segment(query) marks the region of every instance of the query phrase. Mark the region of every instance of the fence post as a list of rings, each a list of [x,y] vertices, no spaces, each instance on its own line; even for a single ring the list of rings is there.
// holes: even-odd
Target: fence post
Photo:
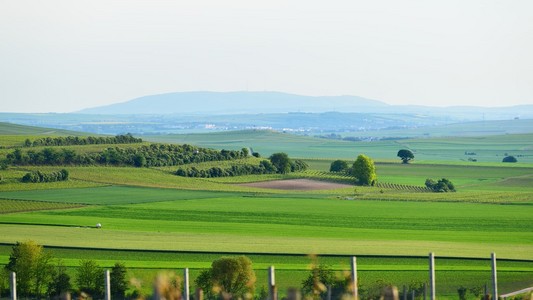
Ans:
[[[203,290],[201,288],[197,288],[196,291],[195,296],[195,300],[203,300]]]
[[[275,270],[274,266],[270,266],[269,269],[269,274],[268,278],[269,280],[268,285],[269,283],[269,292],[270,300],[277,300],[277,292],[275,280]]]
[[[428,284],[424,283],[423,288],[423,300],[426,300],[427,294],[427,285]]]
[[[430,287],[430,300],[435,300],[436,296],[435,279],[435,268],[434,253],[432,252],[430,253],[429,254],[429,267]]]
[[[105,270],[104,272],[105,290],[105,300],[111,300],[111,294],[110,277],[110,272],[109,270]]]
[[[188,300],[190,299],[189,280],[189,270],[190,269],[186,268],[184,270],[184,276],[183,291],[184,293],[183,298],[184,300]]]
[[[287,300],[301,300],[301,294],[299,290],[295,288],[289,288],[287,292]]]
[[[17,290],[16,283],[16,274],[15,272],[11,272],[10,277],[10,281],[11,299],[13,300],[17,300],[17,293],[16,288]]]
[[[407,290],[405,285],[403,285],[402,298],[403,300],[407,300]]]
[[[497,300],[498,299],[498,295],[497,276],[496,258],[496,254],[494,253],[495,252],[491,253],[491,260],[492,274],[493,292],[493,300]]]
[[[353,288],[353,298],[354,300],[358,300],[359,299],[358,294],[358,284],[357,271],[357,267],[356,256],[352,256],[351,261],[351,276]]]

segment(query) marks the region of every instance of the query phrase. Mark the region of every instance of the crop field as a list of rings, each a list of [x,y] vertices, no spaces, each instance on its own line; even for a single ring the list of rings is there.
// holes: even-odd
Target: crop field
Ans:
[[[179,167],[145,168],[90,166],[66,166],[70,174],[70,181],[47,183],[23,183],[19,180],[27,171],[54,172],[64,166],[12,166],[0,172],[0,264],[7,263],[12,243],[31,239],[45,246],[73,272],[81,258],[93,259],[106,268],[121,260],[130,269],[128,274],[148,282],[159,269],[179,270],[189,266],[193,279],[215,259],[224,255],[245,254],[251,258],[258,275],[258,290],[266,283],[266,267],[275,265],[280,289],[298,285],[306,278],[313,260],[308,254],[318,254],[318,262],[330,266],[340,277],[349,267],[349,255],[357,255],[362,288],[371,289],[384,281],[400,285],[427,281],[427,253],[436,253],[438,293],[443,298],[456,296],[458,286],[478,287],[490,282],[490,252],[496,252],[498,256],[500,291],[507,292],[533,285],[533,164],[527,161],[532,153],[533,135],[514,135],[494,137],[425,139],[360,143],[334,141],[265,132],[239,132],[224,135],[190,136],[179,142],[230,149],[251,147],[265,157],[274,146],[294,157],[303,157],[310,166],[309,170],[299,173],[213,178],[185,178],[172,174]],[[241,183],[295,179],[305,179],[353,184],[353,177],[327,172],[333,159],[345,157],[351,164],[361,149],[376,160],[378,183],[376,187],[351,186],[343,188],[301,191],[249,187]],[[454,193],[433,193],[424,188],[426,178],[449,178],[458,190]],[[401,164],[395,155],[399,147],[417,148],[413,164]],[[494,158],[507,152],[524,154],[516,164],[503,164]],[[251,158],[240,161],[194,164],[197,168],[254,162],[260,159]],[[463,160],[465,150],[492,158],[485,161],[469,162]],[[18,138],[0,137],[3,146],[16,143]],[[94,147],[72,146],[80,151],[95,151]],[[433,157],[440,150],[444,157]],[[102,229],[95,228],[96,223],[102,223]],[[171,140],[176,136],[160,137]]]
[[[527,241],[532,239],[533,225],[530,221],[531,205],[495,205],[471,203],[360,201],[314,197],[292,197],[288,195],[271,196],[199,193],[197,198],[192,192],[181,193],[176,191],[176,200],[165,201],[171,194],[157,189],[152,192],[156,195],[144,200],[127,196],[136,193],[150,193],[138,188],[110,187],[89,189],[82,194],[87,198],[101,198],[104,203],[107,197],[117,199],[106,205],[93,205],[83,208],[64,210],[54,210],[2,215],[2,222],[27,224],[14,230],[14,224],[2,225],[4,234],[0,242],[15,242],[21,231],[28,237],[48,245],[61,245],[65,243],[81,247],[91,247],[93,237],[103,247],[113,247],[135,249],[195,250],[229,252],[243,251],[251,252],[312,253],[347,254],[351,253],[392,255],[425,254],[428,248],[432,248],[441,255],[480,257],[498,249],[505,258],[533,259],[533,245],[528,245]],[[63,201],[52,189],[39,193],[23,192],[2,194],[0,197],[45,201]],[[56,227],[61,224],[88,226],[103,223],[105,230],[85,230],[80,236],[80,229]],[[53,238],[42,239],[51,234]],[[228,237],[234,243],[227,243]]]

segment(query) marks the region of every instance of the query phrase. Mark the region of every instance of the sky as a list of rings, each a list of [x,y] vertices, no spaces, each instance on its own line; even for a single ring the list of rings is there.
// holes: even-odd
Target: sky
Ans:
[[[304,95],[354,95],[383,101],[395,105],[412,104],[442,106],[464,105],[499,106],[533,104],[533,0],[498,1],[492,0],[378,0],[374,1],[338,0],[323,1],[307,0],[176,0],[172,1],[150,0],[0,0],[0,112],[71,112],[85,108],[121,102],[145,95],[185,91],[278,91]]]

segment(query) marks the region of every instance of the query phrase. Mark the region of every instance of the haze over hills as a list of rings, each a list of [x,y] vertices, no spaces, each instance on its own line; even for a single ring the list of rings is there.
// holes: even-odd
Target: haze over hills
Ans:
[[[195,92],[179,92],[144,96],[120,103],[81,110],[76,113],[87,114],[105,114],[109,115],[124,114],[160,114],[201,115],[283,113],[294,112],[317,113],[330,112],[361,113],[412,114],[422,114],[432,116],[446,116],[452,120],[473,121],[487,119],[499,120],[514,118],[533,118],[533,105],[524,105],[512,107],[474,107],[470,106],[440,107],[432,107],[430,102],[428,106],[396,105],[389,105],[381,101],[354,96],[306,96],[277,92],[215,92],[197,91]]]
[[[86,109],[77,113],[59,114],[32,114],[0,113],[0,121],[28,125],[103,134],[118,134],[131,133],[139,135],[223,131],[254,129],[271,129],[284,132],[331,137],[370,138],[418,136],[432,136],[432,132],[439,131],[441,135],[450,134],[452,130],[454,135],[481,135],[532,132],[529,120],[533,120],[533,105],[494,108],[468,107],[396,106],[379,101],[353,96],[331,96],[315,97],[273,92],[180,92],[147,96],[116,104]],[[447,125],[456,124],[453,130]],[[488,121],[501,121],[492,124]]]
[[[309,112],[342,111],[352,112],[369,109],[374,110],[380,107],[387,107],[388,105],[382,102],[355,96],[322,96],[318,97],[306,96],[276,92],[179,92],[145,96],[120,103],[81,110],[79,113],[100,114],[243,114],[266,113]]]

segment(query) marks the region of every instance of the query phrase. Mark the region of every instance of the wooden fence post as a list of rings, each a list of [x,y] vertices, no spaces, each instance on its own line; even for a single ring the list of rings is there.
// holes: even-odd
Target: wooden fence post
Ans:
[[[189,280],[189,270],[190,269],[186,268],[184,270],[184,275],[183,292],[184,293],[183,298],[184,300],[188,300],[190,299]]]
[[[358,285],[357,270],[357,266],[356,257],[354,256],[352,256],[351,261],[351,276],[353,288],[353,298],[354,300],[358,300],[359,299],[358,292]]]
[[[104,284],[105,290],[105,300],[111,300],[111,294],[110,277],[110,272],[109,270],[105,270],[104,272],[104,276],[105,286]]]
[[[274,266],[270,266],[269,269],[269,277],[268,275],[269,283],[268,281],[269,287],[269,292],[270,300],[277,300],[277,292],[275,280],[275,270]]]
[[[498,298],[498,294],[497,275],[496,258],[496,254],[494,253],[495,252],[491,253],[491,260],[492,274],[493,292],[493,300],[497,300]]]
[[[195,296],[195,300],[203,300],[203,290],[201,288],[197,288],[196,291]]]
[[[435,300],[436,296],[435,277],[435,268],[434,253],[432,252],[430,253],[429,254],[429,267],[430,287],[430,300]]]
[[[287,292],[287,300],[301,300],[301,294],[299,290],[295,288],[289,288]]]
[[[13,300],[17,300],[17,295],[16,278],[16,274],[15,272],[11,272],[10,277],[10,281],[11,299]]]

